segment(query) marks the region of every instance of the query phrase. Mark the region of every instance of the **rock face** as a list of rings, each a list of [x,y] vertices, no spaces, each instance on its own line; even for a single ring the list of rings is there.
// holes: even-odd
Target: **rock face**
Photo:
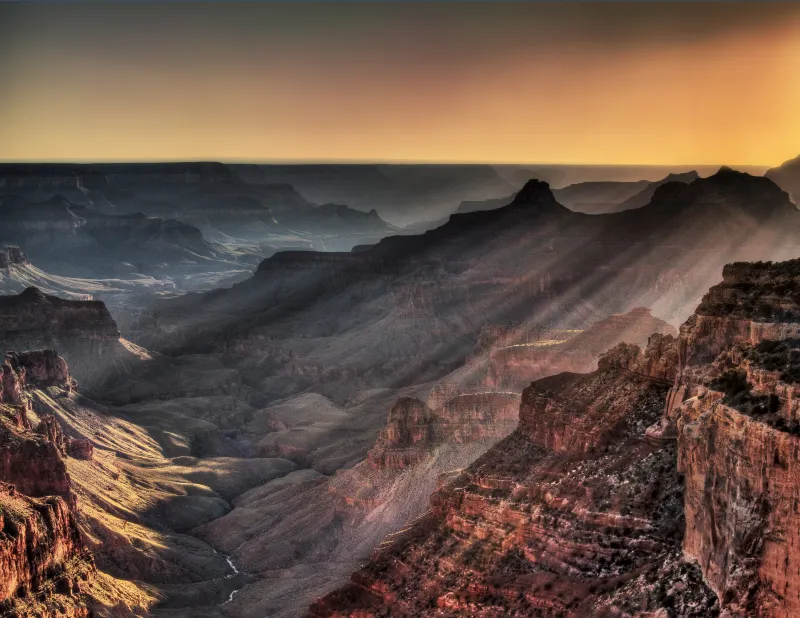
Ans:
[[[17,357],[16,361],[36,384],[46,387],[51,380],[64,381],[68,376],[67,361],[81,383],[88,385],[97,381],[109,371],[113,364],[113,359],[124,355],[117,326],[103,302],[68,300],[44,294],[36,288],[29,288],[17,295],[0,296],[0,347],[6,350],[52,348],[49,352],[28,352]],[[52,349],[56,350],[65,357],[61,359]]]
[[[424,403],[415,398],[407,397],[400,398],[389,413],[387,425],[382,431],[373,449],[368,453],[367,462],[377,469],[401,469],[418,463],[424,459],[437,447],[446,443],[456,444],[503,438],[516,427],[520,397],[514,393],[487,392],[460,395],[446,401],[439,410],[433,411]]]
[[[95,576],[94,562],[81,537],[75,515],[76,498],[66,466],[67,444],[60,425],[54,416],[34,413],[34,392],[56,386],[59,393],[69,393],[74,387],[66,362],[50,349],[29,352],[9,353],[2,367],[2,389],[0,393],[0,611],[3,615],[82,618],[91,617],[89,588]],[[37,419],[35,428],[31,419],[34,415]]]
[[[648,308],[636,308],[625,314],[613,315],[597,322],[587,329],[568,339],[542,339],[528,343],[519,343],[491,349],[487,385],[517,390],[539,378],[561,372],[583,373],[594,370],[599,355],[621,341],[644,346],[652,333],[676,334],[674,327],[652,315]]]
[[[644,349],[622,342],[601,357],[596,371],[587,375],[563,374],[535,381],[523,394],[519,428],[431,497],[432,512],[383,545],[345,587],[317,601],[310,609],[310,616],[380,616],[391,607],[391,615],[490,616],[513,614],[552,616],[750,616],[761,618],[787,618],[800,613],[799,481],[800,429],[796,402],[800,381],[800,350],[793,287],[800,279],[800,262],[733,264],[725,268],[723,283],[711,289],[677,336],[653,334]]]
[[[27,257],[18,246],[7,246],[0,250],[0,268],[9,268],[11,264],[16,264],[21,265],[29,263]]]
[[[58,423],[52,416],[43,415],[35,428],[29,419],[32,411],[31,399],[26,391],[30,388],[58,385],[70,391],[74,386],[64,361],[50,349],[32,352],[10,353],[2,367],[2,390],[0,394],[0,480],[13,484],[19,492],[31,497],[60,496],[71,504],[76,503],[64,458],[67,452],[64,436]],[[30,381],[26,367],[31,367]]]
[[[432,497],[432,513],[383,545],[367,566],[354,574],[350,585],[314,603],[310,616],[416,616],[502,615],[583,616],[633,615],[631,609],[657,611],[667,597],[680,616],[712,616],[717,598],[703,583],[699,569],[681,558],[682,508],[675,443],[644,440],[644,430],[660,418],[668,388],[665,383],[609,366],[587,375],[563,375],[538,381],[523,393],[519,428]]]
[[[35,499],[24,495],[12,485],[0,482],[0,577],[0,613],[9,616],[55,618],[87,618],[93,615],[89,608],[91,600],[88,594],[89,586],[95,574],[94,562],[84,545],[73,513],[65,501],[57,497]]]

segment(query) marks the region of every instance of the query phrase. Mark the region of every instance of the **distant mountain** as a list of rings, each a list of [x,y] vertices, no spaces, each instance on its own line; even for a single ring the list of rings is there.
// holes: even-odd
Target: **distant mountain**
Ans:
[[[685,318],[727,261],[777,259],[795,255],[800,231],[800,213],[772,181],[723,168],[716,175],[689,183],[669,182],[657,188],[650,203],[639,209],[600,215],[576,213],[559,204],[546,182],[529,181],[507,206],[491,211],[455,214],[444,225],[420,235],[392,236],[354,253],[282,252],[262,262],[253,278],[228,289],[162,302],[142,328],[143,345],[169,352],[227,352],[232,363],[247,376],[251,367],[263,390],[278,398],[311,387],[334,400],[345,399],[358,389],[421,383],[459,366],[484,324],[535,318],[548,328],[583,328],[605,316],[643,306],[651,307],[655,316],[675,322]],[[264,381],[262,359],[270,358],[272,376]]]
[[[648,181],[624,182],[587,182],[574,184],[554,191],[555,198],[573,211],[594,214],[618,211],[618,205],[645,189],[648,185]]]
[[[38,203],[45,202],[57,195],[65,197],[73,204],[110,215],[126,215],[139,213],[164,219],[175,219],[195,226],[209,238],[237,242],[266,242],[266,256],[281,248],[306,246],[347,250],[355,244],[374,241],[397,230],[381,219],[373,209],[363,212],[344,205],[330,206],[328,199],[322,207],[307,200],[285,181],[263,184],[248,183],[241,178],[237,166],[200,162],[196,163],[98,164],[86,165],[10,164],[0,165],[0,194],[15,195]]]
[[[696,171],[677,174],[670,174],[657,182],[641,181],[630,182],[614,181],[593,181],[574,184],[561,189],[552,190],[555,198],[562,204],[571,210],[588,214],[597,214],[617,212],[645,206],[650,200],[658,187],[668,182],[680,182],[687,183],[700,178]],[[513,196],[494,199],[462,202],[456,212],[463,213],[497,209],[511,202]]]
[[[230,165],[245,182],[256,184],[289,183],[306,198],[317,203],[333,202],[344,203],[361,210],[375,209],[385,219],[399,226],[440,218],[449,214],[458,203],[465,199],[485,199],[509,194],[515,186],[501,178],[492,165],[355,164],[311,164],[277,165],[266,164],[262,165]]]
[[[774,182],[789,194],[792,200],[796,205],[800,200],[800,156],[785,162],[781,166],[768,170],[764,175]]]
[[[462,201],[459,205],[456,211],[457,214],[461,214],[473,212],[492,210],[508,205],[513,199],[513,194],[505,197],[482,200]]]
[[[0,217],[4,221],[0,231],[0,243],[19,245],[32,261],[48,272],[63,276],[107,278],[139,278],[143,275],[181,277],[211,271],[236,269],[237,258],[223,247],[209,243],[196,227],[176,220],[145,216],[141,213],[125,215],[109,215],[75,203],[59,194],[43,202],[36,202],[17,195],[0,196]]]
[[[671,174],[659,181],[649,183],[638,193],[617,205],[616,209],[609,212],[614,212],[640,208],[646,205],[650,202],[658,187],[670,182],[678,182],[686,184],[690,183],[700,178],[699,174],[695,171],[678,174]]]

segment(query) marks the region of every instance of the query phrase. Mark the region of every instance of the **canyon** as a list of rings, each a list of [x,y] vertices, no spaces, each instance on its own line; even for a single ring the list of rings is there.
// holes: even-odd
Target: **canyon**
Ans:
[[[792,577],[793,451],[800,414],[795,403],[797,262],[723,263],[741,259],[775,259],[793,255],[799,215],[786,194],[771,181],[724,168],[708,178],[658,184],[647,204],[618,213],[589,215],[565,209],[547,184],[531,180],[509,203],[495,210],[460,214],[425,234],[391,236],[349,252],[282,251],[262,260],[252,276],[208,292],[163,295],[134,306],[86,299],[62,281],[45,292],[28,287],[0,297],[0,342],[8,353],[3,371],[2,513],[10,513],[4,555],[16,574],[5,583],[4,603],[22,615],[57,611],[32,604],[43,589],[73,615],[247,617],[313,615],[481,615],[668,616],[745,615],[758,606],[763,616],[789,617],[795,609]],[[105,182],[186,186],[228,185],[229,176],[176,170],[174,175],[80,177],[75,188]],[[11,246],[2,253],[5,272],[32,272],[32,258]],[[27,542],[34,564],[13,556]]]
[[[711,289],[677,336],[654,334],[645,348],[622,342],[600,357],[596,371],[586,374],[564,373],[535,381],[523,392],[518,428],[431,497],[431,512],[377,549],[370,563],[355,572],[347,586],[313,603],[309,616],[367,616],[394,615],[450,615],[683,616],[794,616],[800,592],[794,575],[797,486],[794,470],[797,456],[796,385],[798,298],[794,287],[800,278],[800,260],[780,263],[736,263],[725,267],[722,282]]]

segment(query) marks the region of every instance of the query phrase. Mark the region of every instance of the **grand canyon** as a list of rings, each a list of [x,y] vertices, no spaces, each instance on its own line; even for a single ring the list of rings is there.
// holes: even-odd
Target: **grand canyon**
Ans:
[[[86,3],[0,4],[0,54],[10,59],[8,102],[0,96],[0,616],[4,618],[367,618],[392,617],[695,618],[800,617],[800,136],[794,85],[800,6],[780,3],[347,3],[327,3]]]

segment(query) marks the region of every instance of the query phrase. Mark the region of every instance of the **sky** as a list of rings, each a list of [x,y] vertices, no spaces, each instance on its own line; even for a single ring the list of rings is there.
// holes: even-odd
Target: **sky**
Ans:
[[[97,161],[128,160],[375,161],[613,164],[707,164],[776,165],[800,152],[800,3],[596,2],[203,2],[106,2],[0,3],[0,160]]]

